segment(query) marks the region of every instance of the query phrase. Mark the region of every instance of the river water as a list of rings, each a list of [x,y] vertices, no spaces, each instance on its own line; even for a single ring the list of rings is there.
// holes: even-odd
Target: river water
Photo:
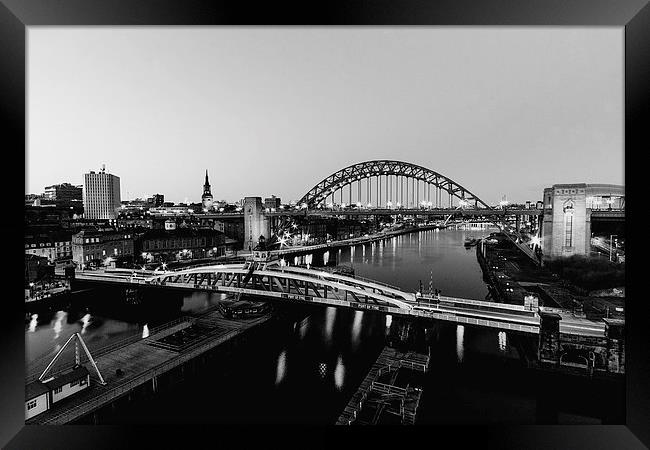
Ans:
[[[136,402],[107,421],[113,423],[298,423],[333,424],[385,345],[390,327],[400,326],[400,321],[380,314],[318,306],[310,306],[290,311],[284,318],[263,331],[221,366],[212,366],[191,383],[182,383],[161,393],[152,399]],[[420,349],[431,354],[431,369],[422,382],[424,390],[416,423],[508,423],[523,424],[546,423],[623,423],[622,392],[617,391],[595,401],[593,391],[601,388],[592,382],[579,384],[563,382],[564,388],[556,390],[557,380],[541,378],[523,365],[518,350],[522,344],[534,345],[535,337],[512,336],[506,332],[445,323],[429,323],[426,327]],[[423,292],[439,288],[444,295],[483,300],[488,293],[474,249],[463,248],[464,238],[488,235],[489,230],[429,230],[402,235],[365,245],[343,248],[317,255],[303,255],[288,259],[291,264],[323,262],[352,265],[357,275],[381,281],[415,293],[422,284]],[[222,295],[203,292],[188,294],[162,311],[146,311],[134,317],[127,306],[97,300],[95,293],[88,292],[73,307],[67,306],[57,311],[38,311],[26,323],[26,361],[51,358],[73,331],[79,331],[91,348],[126,336],[145,335],[154,326],[188,311],[199,312],[215,304]]]

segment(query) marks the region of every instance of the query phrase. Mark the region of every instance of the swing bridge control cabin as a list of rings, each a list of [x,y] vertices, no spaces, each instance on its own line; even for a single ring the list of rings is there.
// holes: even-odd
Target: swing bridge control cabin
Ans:
[[[80,365],[67,372],[59,375],[42,381],[36,380],[26,385],[25,400],[25,419],[29,419],[50,409],[51,405],[89,387],[90,383],[90,375],[88,370],[84,365]]]

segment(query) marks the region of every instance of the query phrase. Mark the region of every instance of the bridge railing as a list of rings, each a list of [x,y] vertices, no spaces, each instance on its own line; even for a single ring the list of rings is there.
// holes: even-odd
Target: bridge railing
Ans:
[[[436,301],[445,302],[491,308],[506,309],[518,311],[530,311],[524,307],[526,306],[513,304],[490,302],[477,300],[458,298],[443,296],[432,296],[424,293],[420,298],[429,301]]]
[[[370,386],[370,390],[384,394],[392,394],[407,395],[407,389],[400,387],[379,382],[373,381]]]
[[[428,364],[411,361],[405,360],[400,360],[400,367],[403,367],[408,368],[412,370],[426,372],[428,368]]]
[[[395,290],[403,291],[404,290],[396,286],[385,283],[375,280],[370,279],[356,275],[353,278],[370,283],[371,283],[383,286],[388,287]]]

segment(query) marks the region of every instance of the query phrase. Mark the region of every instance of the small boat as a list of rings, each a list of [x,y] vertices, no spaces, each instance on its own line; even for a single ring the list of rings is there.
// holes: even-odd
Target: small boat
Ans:
[[[219,302],[218,307],[220,312],[224,317],[229,319],[244,318],[248,318],[263,315],[269,312],[271,308],[269,304],[265,302],[259,302],[248,300],[243,300],[241,296],[237,296],[234,302]]]

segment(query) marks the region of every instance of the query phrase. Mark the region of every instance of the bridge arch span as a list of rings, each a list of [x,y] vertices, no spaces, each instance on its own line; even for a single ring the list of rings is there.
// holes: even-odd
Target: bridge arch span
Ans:
[[[270,297],[276,297],[299,300],[307,298],[317,301],[319,299],[339,302],[371,305],[367,309],[381,306],[401,309],[407,311],[413,308],[411,302],[415,302],[415,294],[405,292],[392,287],[341,275],[310,269],[269,267],[259,268],[252,266],[248,268],[242,264],[205,266],[155,274],[144,279],[146,284],[155,285],[186,287],[214,290],[221,292],[242,293]]]
[[[333,201],[336,193],[340,194],[341,202],[343,204],[344,188],[349,187],[347,199],[352,204],[355,200],[365,206],[366,203],[379,206],[400,204],[406,206],[410,204],[417,208],[421,204],[420,198],[430,206],[441,206],[442,200],[441,192],[446,192],[449,196],[449,206],[453,206],[453,199],[462,200],[475,207],[492,209],[489,205],[463,186],[449,178],[437,172],[415,164],[396,160],[373,160],[354,164],[339,170],[320,181],[299,200],[298,204],[311,208],[326,206],[326,199],[331,196]],[[431,187],[434,187],[435,201],[431,201]],[[355,195],[353,195],[353,186],[356,182],[357,186]],[[373,185],[373,177],[376,178],[376,189]],[[384,186],[381,185],[382,176],[385,181]],[[366,180],[365,189],[361,180]],[[409,180],[412,185],[409,193]],[[406,202],[404,202],[404,193],[406,193]]]

